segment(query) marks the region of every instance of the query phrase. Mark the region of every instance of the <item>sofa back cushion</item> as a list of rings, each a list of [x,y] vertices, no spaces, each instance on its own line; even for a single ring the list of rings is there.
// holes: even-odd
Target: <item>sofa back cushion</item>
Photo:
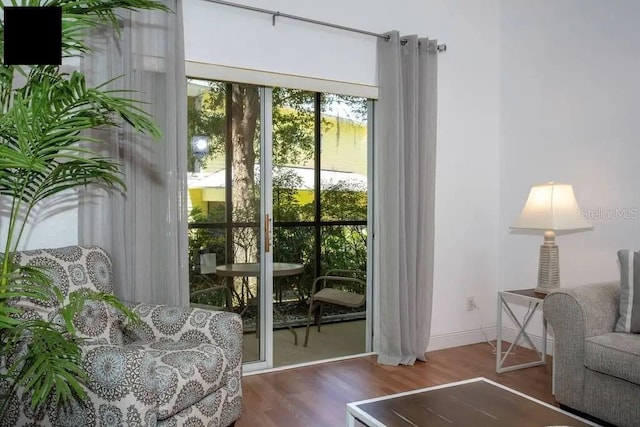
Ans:
[[[113,293],[112,272],[112,265],[109,255],[101,248],[94,246],[69,246],[58,248],[23,251],[15,253],[15,262],[19,265],[41,267],[44,273],[50,277],[53,283],[63,295],[65,304],[69,302],[70,293],[78,291],[98,291],[108,293]],[[121,345],[123,341],[121,329],[121,321],[116,310],[103,302],[90,300],[85,303],[80,313],[76,315],[73,322],[79,337],[116,345]],[[31,299],[15,303],[47,320],[55,321],[58,314],[59,307],[55,299],[45,300]]]
[[[640,386],[640,335],[624,333],[607,333],[607,334],[590,337],[585,340],[585,366],[591,370],[613,376]]]
[[[621,290],[620,294],[619,315],[615,328],[615,332],[640,333],[640,252],[636,252],[631,250],[619,250],[617,254],[618,256],[620,268],[620,282]]]

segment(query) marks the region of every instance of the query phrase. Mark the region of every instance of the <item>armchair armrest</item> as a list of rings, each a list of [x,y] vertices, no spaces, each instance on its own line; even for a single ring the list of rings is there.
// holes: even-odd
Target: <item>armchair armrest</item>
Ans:
[[[556,399],[560,402],[579,410],[584,408],[581,402],[581,393],[576,392],[583,389],[585,372],[584,363],[585,338],[613,332],[618,315],[619,295],[619,283],[604,283],[557,290],[551,293],[545,298],[543,307],[544,315],[554,330],[554,348]]]
[[[102,405],[117,408],[121,414],[127,414],[133,408],[141,420],[146,419],[151,416],[155,418],[158,409],[155,396],[148,387],[144,387],[144,373],[143,364],[145,352],[139,349],[110,345],[83,343],[81,346],[83,362],[83,367],[88,376],[87,390],[88,394],[88,400],[96,409]]]
[[[225,311],[218,311],[195,308],[185,308],[173,306],[141,303],[127,303],[130,309],[140,317],[141,323],[125,326],[125,336],[128,342],[141,340],[148,341],[167,340],[208,342],[219,346],[224,350],[229,362],[233,366],[241,362],[242,352],[242,336],[243,330],[241,318],[238,314]]]

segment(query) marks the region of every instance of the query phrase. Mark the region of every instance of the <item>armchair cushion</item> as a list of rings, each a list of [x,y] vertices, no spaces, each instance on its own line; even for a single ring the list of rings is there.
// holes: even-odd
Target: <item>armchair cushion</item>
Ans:
[[[220,347],[211,344],[192,341],[178,341],[164,340],[153,342],[139,342],[127,345],[124,348],[139,350],[145,353],[141,363],[140,378],[135,387],[137,400],[149,404],[156,403],[159,409],[158,420],[166,419],[195,404],[221,387],[228,362]]]
[[[241,318],[234,313],[222,311],[215,311],[196,308],[183,308],[171,306],[125,302],[140,317],[141,323],[134,325],[126,325],[124,329],[125,343],[131,343],[137,341],[152,341],[163,340],[207,342],[220,346],[224,350],[230,366],[235,367],[241,363],[242,353],[242,325]]]
[[[624,333],[609,333],[603,335],[587,338],[585,344],[585,366],[589,369],[616,377],[640,385],[640,365],[638,362],[640,359],[640,335]]]

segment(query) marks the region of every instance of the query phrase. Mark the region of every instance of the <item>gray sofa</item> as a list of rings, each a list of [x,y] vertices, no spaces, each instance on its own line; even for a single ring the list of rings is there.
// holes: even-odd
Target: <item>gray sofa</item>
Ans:
[[[640,334],[617,333],[613,331],[618,317],[620,286],[616,283],[607,283],[560,290],[549,293],[544,302],[544,315],[554,331],[554,364],[555,398],[558,403],[618,426],[640,426]]]

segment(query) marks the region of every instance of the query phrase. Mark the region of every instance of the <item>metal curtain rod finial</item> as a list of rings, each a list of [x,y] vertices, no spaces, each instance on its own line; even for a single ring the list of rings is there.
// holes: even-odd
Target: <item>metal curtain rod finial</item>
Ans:
[[[436,51],[439,52],[445,52],[447,49],[447,45],[445,44],[438,44],[436,47]],[[407,39],[401,39],[400,41],[401,45],[405,45],[407,43]],[[390,40],[390,36],[387,36],[386,41],[388,41]],[[417,44],[420,45],[420,43]]]

